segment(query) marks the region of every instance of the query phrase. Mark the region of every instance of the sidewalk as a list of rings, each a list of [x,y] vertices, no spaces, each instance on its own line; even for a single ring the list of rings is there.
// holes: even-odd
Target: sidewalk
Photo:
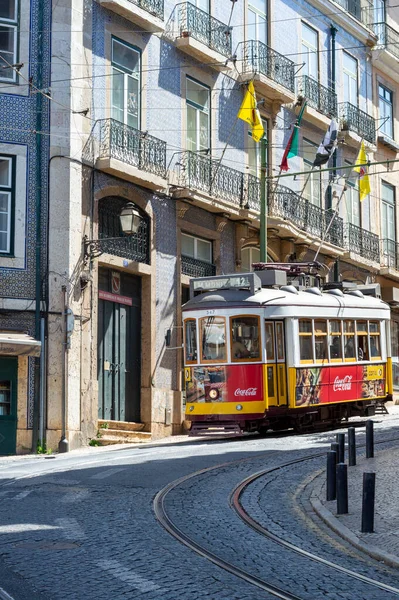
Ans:
[[[336,516],[336,501],[326,502],[326,474],[324,470],[313,480],[313,488],[310,500],[313,508],[320,518],[339,535],[359,549],[376,559],[399,569],[399,441],[398,448],[380,451],[375,445],[374,458],[369,459],[358,457],[356,466],[348,467],[348,494],[349,514]],[[362,498],[363,472],[376,472],[375,510],[374,533],[369,534],[361,533]],[[390,414],[396,413],[399,407],[389,407]],[[394,437],[391,432],[388,437]],[[359,442],[364,443],[363,437]],[[346,449],[346,463],[347,461],[347,447]]]

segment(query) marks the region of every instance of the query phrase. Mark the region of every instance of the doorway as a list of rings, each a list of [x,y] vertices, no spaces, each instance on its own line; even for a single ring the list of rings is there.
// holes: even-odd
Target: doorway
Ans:
[[[10,357],[1,357],[0,362],[0,455],[10,455],[16,453],[17,414],[17,386],[18,358]]]
[[[287,403],[286,364],[285,359],[285,346],[284,321],[265,321],[266,351],[266,366],[265,364],[267,386],[268,406],[285,406]]]
[[[102,420],[140,422],[141,370],[141,278],[106,269],[99,269],[98,334],[98,366],[99,400],[98,418]]]

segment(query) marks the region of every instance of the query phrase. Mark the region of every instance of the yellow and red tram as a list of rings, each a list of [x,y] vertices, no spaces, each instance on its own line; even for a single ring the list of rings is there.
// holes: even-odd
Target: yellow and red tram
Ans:
[[[390,349],[390,307],[378,298],[365,295],[357,288],[345,293],[339,288],[323,291],[317,287],[300,290],[292,285],[263,285],[257,272],[195,279],[191,281],[191,298],[183,307],[183,320],[186,394],[186,419],[191,421],[191,435],[221,432],[240,434],[245,431],[277,430],[292,427],[298,431],[321,422],[336,422],[353,415],[367,416],[374,413],[375,401],[384,402],[392,396],[392,379]],[[281,272],[275,281],[281,280]]]

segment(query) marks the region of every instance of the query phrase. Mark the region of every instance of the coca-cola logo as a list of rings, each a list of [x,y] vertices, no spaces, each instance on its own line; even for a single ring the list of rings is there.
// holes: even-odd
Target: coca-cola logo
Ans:
[[[333,386],[333,391],[340,391],[351,390],[352,384],[352,376],[348,375],[341,379],[338,377],[335,378]]]
[[[234,395],[237,397],[248,396],[255,396],[257,392],[257,388],[251,387],[250,388],[244,389],[237,388],[234,393]]]

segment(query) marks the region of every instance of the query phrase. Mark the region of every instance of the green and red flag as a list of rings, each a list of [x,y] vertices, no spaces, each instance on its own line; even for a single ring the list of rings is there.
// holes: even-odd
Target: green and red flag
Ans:
[[[306,102],[304,102],[299,113],[295,124],[294,125],[293,130],[288,141],[280,166],[280,171],[289,171],[288,159],[293,157],[298,156],[299,142],[299,129],[300,125],[306,106]]]

